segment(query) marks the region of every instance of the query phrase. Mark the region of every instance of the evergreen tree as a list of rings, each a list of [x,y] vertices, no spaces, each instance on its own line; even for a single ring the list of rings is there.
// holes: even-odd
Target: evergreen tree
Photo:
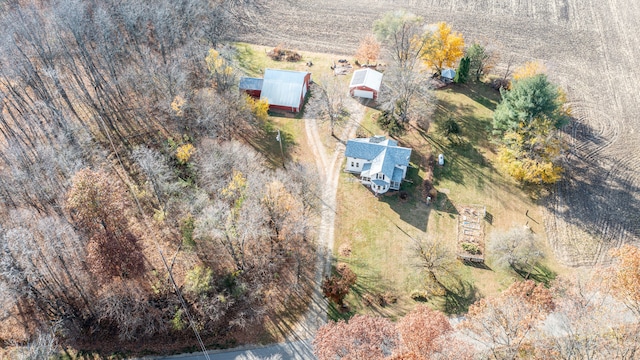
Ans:
[[[470,69],[470,58],[468,57],[463,57],[460,61],[459,67],[456,73],[454,80],[455,83],[465,83],[468,79],[468,77]]]

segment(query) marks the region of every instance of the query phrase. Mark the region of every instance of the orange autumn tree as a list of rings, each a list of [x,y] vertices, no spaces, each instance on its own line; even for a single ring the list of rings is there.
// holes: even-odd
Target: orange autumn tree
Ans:
[[[403,346],[406,352],[421,354],[428,354],[434,351],[437,347],[435,340],[439,337],[452,331],[449,321],[442,313],[433,310],[426,306],[419,306],[411,312],[398,321],[397,327]]]
[[[462,35],[458,32],[453,32],[451,27],[445,22],[441,22],[436,25],[436,29],[428,40],[427,46],[423,47],[422,58],[425,64],[430,67],[435,69],[439,73],[446,67],[454,67],[458,61],[464,54],[464,48],[465,44]]]
[[[355,56],[360,63],[364,63],[368,64],[377,60],[380,54],[381,45],[373,35],[369,35],[362,39],[358,49]]]
[[[323,294],[337,305],[341,307],[344,305],[344,299],[349,292],[351,288],[357,282],[357,275],[344,263],[339,263],[336,267],[336,274],[326,278],[325,279],[322,284],[322,288]]]
[[[541,284],[529,280],[515,283],[499,296],[481,299],[469,307],[469,311],[463,326],[471,337],[488,347],[495,359],[515,359],[516,355],[526,350],[528,345],[532,340],[533,331],[555,307],[551,292]]]
[[[99,170],[84,169],[77,172],[72,179],[72,186],[67,194],[66,207],[79,230],[87,235],[89,240],[87,246],[87,261],[92,271],[107,281],[114,277],[134,278],[140,276],[144,273],[144,259],[139,242],[139,236],[135,231],[135,218],[130,211],[133,207],[130,196],[115,175]]]
[[[526,63],[515,70],[513,74],[513,80],[515,81],[523,79],[532,77],[537,75],[546,73],[546,67],[541,62],[535,61],[526,62]]]
[[[395,326],[387,318],[357,315],[347,321],[330,322],[319,329],[313,341],[314,353],[319,360],[330,359],[355,359],[372,360],[376,359],[401,360],[455,359],[460,360],[470,360],[474,358],[474,350],[470,344],[464,341],[457,336],[445,315],[426,306],[419,306],[399,320]]]
[[[636,316],[640,316],[640,248],[628,244],[612,251],[613,256],[617,262],[610,273],[608,279],[611,285],[614,295],[625,303],[628,308],[633,311]]]
[[[454,358],[458,360],[469,360],[474,358],[474,350],[469,343],[464,342],[454,335],[454,330],[451,325],[448,318],[441,312],[433,310],[427,306],[419,306],[399,320],[396,326],[400,340],[399,348],[391,359],[396,360],[416,359],[417,360],[440,359],[449,359]]]
[[[338,358],[345,359],[380,360],[389,357],[397,346],[398,336],[394,326],[388,319],[363,315],[357,315],[346,321],[330,322],[319,329],[312,342],[314,353],[319,360],[330,360]]]

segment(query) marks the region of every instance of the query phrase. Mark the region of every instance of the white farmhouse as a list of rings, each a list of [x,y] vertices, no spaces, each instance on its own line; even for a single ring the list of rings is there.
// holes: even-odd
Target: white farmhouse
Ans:
[[[362,138],[352,139],[347,142],[345,154],[347,161],[345,167],[345,171],[360,175],[362,183],[368,185],[377,194],[381,194],[386,192],[390,189],[399,190],[401,182],[405,179],[411,153],[411,149],[397,146],[397,141],[391,139],[387,139],[383,136],[375,136],[370,138]]]

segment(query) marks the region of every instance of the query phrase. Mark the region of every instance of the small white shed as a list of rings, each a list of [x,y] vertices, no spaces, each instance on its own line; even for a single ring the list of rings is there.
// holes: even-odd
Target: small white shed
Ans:
[[[351,96],[352,96],[370,99],[377,99],[381,87],[381,83],[383,74],[370,68],[366,68],[355,71],[351,80],[349,87]]]

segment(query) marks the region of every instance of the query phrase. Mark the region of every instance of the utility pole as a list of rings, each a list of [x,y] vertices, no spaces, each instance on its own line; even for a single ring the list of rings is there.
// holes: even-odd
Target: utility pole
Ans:
[[[286,170],[285,163],[284,153],[283,150],[282,139],[279,128],[278,130],[276,139],[279,143],[281,152],[282,160],[282,164],[284,169]]]

